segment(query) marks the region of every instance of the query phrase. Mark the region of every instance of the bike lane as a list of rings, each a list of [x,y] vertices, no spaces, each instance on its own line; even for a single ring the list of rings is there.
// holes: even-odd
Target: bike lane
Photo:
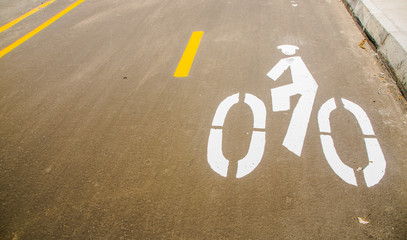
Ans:
[[[99,3],[87,0],[67,20],[26,42],[18,53],[10,52],[0,60],[1,80],[5,87],[2,91],[1,148],[4,181],[1,188],[4,235],[24,238],[119,238],[132,239],[183,238],[202,239],[225,238],[283,239],[332,238],[401,238],[405,233],[406,206],[405,163],[406,112],[403,100],[399,102],[389,91],[397,91],[388,79],[379,77],[382,71],[371,50],[365,51],[358,46],[362,36],[340,3],[327,1],[322,4],[279,1],[200,1],[193,3],[186,1],[168,1]],[[290,70],[283,72],[276,81],[267,75],[286,55],[276,48],[284,43],[299,47],[296,52],[318,86],[311,109],[301,153],[295,153],[283,144],[295,107],[302,101],[299,95],[291,96],[289,105],[276,112],[277,100],[271,90],[294,83]],[[363,170],[369,163],[365,145],[365,135],[353,113],[347,110],[342,98],[357,104],[366,112],[383,153],[386,163],[384,176],[375,186],[366,186]],[[345,182],[330,166],[323,151],[318,113],[322,105],[333,97],[337,108],[330,113],[330,132],[336,151],[344,163],[354,170],[357,186]],[[213,170],[208,162],[210,133],[213,129],[222,131],[222,153],[229,162],[226,178]],[[237,179],[239,160],[246,157],[254,132],[264,135],[264,151],[256,166],[247,174]],[[179,78],[173,76],[190,38],[194,31],[204,31],[187,77]],[[232,107],[226,113],[223,124],[214,124],[214,118],[220,103],[230,96],[237,96]],[[265,114],[253,114],[260,100],[264,104]],[[30,49],[49,38],[47,47]],[[265,124],[256,124],[256,116],[265,116]],[[365,225],[358,222],[358,216],[369,222]],[[58,29],[68,29],[57,37]]]

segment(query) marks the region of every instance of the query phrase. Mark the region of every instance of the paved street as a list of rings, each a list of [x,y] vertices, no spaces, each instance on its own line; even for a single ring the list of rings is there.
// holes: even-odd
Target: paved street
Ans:
[[[188,0],[87,0],[80,3],[73,0],[56,0],[0,33],[0,93],[0,239],[20,240],[25,239],[405,239],[407,232],[407,104],[391,76],[382,65],[368,41],[360,45],[364,37],[341,1],[327,0],[248,0]],[[46,2],[0,0],[0,27]],[[47,25],[41,25],[77,2],[75,7],[66,11]],[[183,69],[186,77],[177,76],[178,67]]]

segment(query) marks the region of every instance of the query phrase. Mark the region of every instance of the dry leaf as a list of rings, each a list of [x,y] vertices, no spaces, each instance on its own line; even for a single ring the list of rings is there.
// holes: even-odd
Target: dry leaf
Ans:
[[[360,217],[358,217],[358,219],[359,223],[363,224],[367,224],[370,223],[366,220]]]
[[[366,39],[363,39],[361,43],[359,45],[360,48],[365,49],[366,49],[364,46],[364,45],[366,41]]]

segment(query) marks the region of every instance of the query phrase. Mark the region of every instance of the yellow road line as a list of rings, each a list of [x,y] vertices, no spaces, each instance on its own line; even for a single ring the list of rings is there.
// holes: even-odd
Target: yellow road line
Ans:
[[[53,17],[42,24],[38,27],[19,39],[7,47],[0,51],[0,58],[2,57],[11,51],[15,48],[29,39],[50,25],[64,15],[76,7],[80,4],[86,0],[79,0],[74,3]]]
[[[16,19],[8,23],[1,27],[0,28],[0,33],[10,28],[11,27],[24,19],[29,16],[46,7],[56,0],[51,0],[49,1],[44,3],[33,9]]]
[[[193,32],[186,48],[182,57],[174,74],[174,77],[187,77],[188,75],[193,62],[200,43],[202,37],[204,32],[202,31],[195,31],[197,32]]]

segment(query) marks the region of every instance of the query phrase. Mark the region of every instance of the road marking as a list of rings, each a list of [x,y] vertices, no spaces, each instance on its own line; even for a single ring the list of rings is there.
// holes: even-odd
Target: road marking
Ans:
[[[363,170],[365,181],[368,188],[377,184],[378,184],[385,174],[386,162],[381,148],[377,138],[372,137],[374,133],[371,123],[365,111],[358,105],[348,100],[342,98],[342,101],[344,108],[352,113],[356,119],[365,137],[364,139],[369,161],[369,163]],[[343,162],[336,151],[333,140],[331,136],[330,117],[331,112],[337,108],[333,97],[321,106],[318,115],[319,128],[321,133],[320,137],[324,154],[328,163],[334,172],[343,180],[349,184],[358,186],[354,170]]]
[[[2,57],[32,37],[50,25],[64,15],[76,7],[80,4],[86,0],[79,0],[74,3],[53,17],[42,24],[38,27],[27,34],[13,43],[7,47],[0,51],[0,58]]]
[[[345,109],[349,111],[354,115],[358,122],[363,134],[366,135],[375,135],[373,128],[369,119],[365,111],[358,105],[352,102],[342,98],[342,101]]]
[[[271,94],[274,112],[290,110],[290,100],[291,96],[299,94],[301,95],[296,107],[294,109],[292,116],[283,144],[286,148],[294,153],[298,156],[301,156],[303,145],[307,130],[318,87],[318,85],[306,66],[301,57],[288,57],[280,60],[266,75],[275,81],[289,68],[290,68],[293,83],[279,87],[271,89]],[[288,55],[294,55],[299,48],[297,46],[289,45],[282,45],[277,48],[282,50],[283,54]]]
[[[193,62],[200,43],[202,37],[204,32],[202,31],[196,31],[194,32],[193,32],[187,46],[181,59],[174,74],[174,77],[187,77],[188,75]]]
[[[271,89],[273,111],[288,111],[291,107],[290,97],[299,94],[301,95],[295,108],[282,145],[300,158],[317,90],[318,85],[306,66],[301,57],[296,56],[281,59],[266,75],[276,82],[284,72],[290,69],[292,80],[290,84]],[[364,179],[367,187],[371,187],[379,183],[385,174],[386,162],[383,152],[373,130],[372,125],[365,111],[358,105],[348,100],[341,98],[343,107],[355,117],[364,136],[364,140],[369,162],[367,166],[363,168]],[[236,178],[241,178],[251,173],[259,164],[263,158],[266,141],[266,107],[260,99],[253,95],[246,93],[242,101],[251,108],[253,115],[253,130],[247,155],[238,161]],[[330,115],[337,108],[334,97],[322,104],[318,113],[318,122],[323,153],[330,167],[342,180],[351,185],[358,186],[357,180],[354,169],[345,164],[337,153],[333,139],[331,135]],[[239,92],[226,98],[219,104],[212,122],[212,126],[210,130],[207,148],[207,160],[212,170],[224,177],[228,176],[229,161],[223,154],[223,126],[229,110],[235,105],[239,103]],[[299,48],[292,45],[282,45],[278,46],[284,55],[293,56]],[[358,167],[356,171],[361,171],[363,167]]]
[[[49,1],[44,3],[40,5],[26,13],[14,20],[8,23],[1,27],[0,28],[0,33],[8,29],[19,22],[31,15],[46,7],[55,1],[56,0],[51,0]]]
[[[252,172],[257,167],[261,161],[263,156],[266,142],[265,136],[266,120],[266,108],[263,102],[255,96],[247,93],[245,95],[244,101],[251,109],[253,113],[253,131],[248,152],[245,157],[239,160],[236,174],[236,178],[241,178]],[[227,178],[227,174],[229,165],[229,160],[224,157],[222,148],[223,136],[223,125],[229,110],[236,104],[239,102],[239,92],[233,95],[228,97],[221,102],[216,111],[212,124],[208,141],[207,158],[209,164],[212,169],[220,175]]]

